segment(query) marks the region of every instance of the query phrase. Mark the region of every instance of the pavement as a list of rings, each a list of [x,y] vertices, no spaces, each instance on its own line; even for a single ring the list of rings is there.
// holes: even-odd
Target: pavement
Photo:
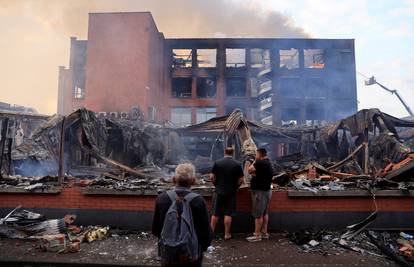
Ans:
[[[36,266],[48,267],[53,266],[159,266],[159,262],[155,259],[157,254],[156,239],[148,233],[123,234],[116,234],[103,240],[98,240],[91,243],[82,243],[80,252],[61,254],[50,252],[43,252],[37,248],[37,243],[33,241],[17,240],[0,238],[0,266],[23,266],[27,267]],[[307,252],[293,243],[282,233],[274,233],[269,240],[265,240],[260,242],[250,243],[245,240],[246,235],[241,234],[236,235],[234,239],[226,241],[220,240],[214,240],[212,249],[205,253],[204,266],[253,266],[333,266],[337,267],[344,266],[399,266],[383,256],[367,255],[344,249],[332,248],[317,252]]]

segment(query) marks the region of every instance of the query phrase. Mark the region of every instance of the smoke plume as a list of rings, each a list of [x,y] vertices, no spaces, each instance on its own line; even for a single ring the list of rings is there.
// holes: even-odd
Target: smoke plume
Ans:
[[[44,113],[54,113],[56,109],[57,83],[57,66],[67,64],[69,56],[69,36],[76,36],[82,39],[87,37],[87,27],[88,13],[93,12],[148,11],[152,12],[158,28],[167,37],[281,37],[292,38],[309,37],[309,34],[295,24],[291,18],[276,11],[265,10],[258,1],[234,0],[179,0],[173,1],[151,0],[40,0],[0,0],[0,29],[3,36],[0,42],[0,49],[2,57],[0,64],[0,72],[6,74],[1,89],[2,101],[32,106]]]

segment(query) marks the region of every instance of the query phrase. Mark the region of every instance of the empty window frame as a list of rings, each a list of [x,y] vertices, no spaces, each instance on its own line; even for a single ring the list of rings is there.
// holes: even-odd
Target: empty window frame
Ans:
[[[171,109],[171,122],[175,125],[179,127],[184,127],[190,125],[191,125],[192,111],[192,109],[190,108],[176,107],[172,108]]]
[[[198,79],[197,77],[197,86],[196,91],[198,99],[199,98],[214,98],[216,95],[216,79],[214,78],[203,78],[199,77]]]
[[[281,95],[284,97],[294,98],[297,97],[302,97],[301,93],[300,92],[300,79],[297,77],[284,77],[280,78],[280,87]]]
[[[288,125],[290,124],[297,125],[297,123],[300,117],[300,110],[297,108],[283,108],[281,112],[282,125]]]
[[[291,49],[285,50],[279,50],[280,64],[280,68],[285,68],[290,70],[291,69],[295,69],[299,68],[299,53],[298,49],[292,48]]]
[[[212,68],[216,67],[217,54],[217,50],[215,49],[197,49],[197,66],[201,68]]]
[[[74,94],[74,98],[77,99],[84,99],[85,95],[85,92],[83,88],[76,86],[75,85]]]
[[[269,49],[253,48],[251,49],[250,50],[250,55],[251,67],[254,68],[266,68],[270,67],[270,53]]]
[[[192,93],[192,78],[173,78],[172,81],[172,97],[177,98],[191,98],[192,96],[191,91]]]
[[[226,51],[226,67],[231,68],[241,68],[246,66],[246,50],[241,48],[227,48]]]
[[[191,68],[192,66],[192,49],[172,49],[172,68]]]
[[[335,49],[332,57],[329,57],[329,59],[332,63],[333,66],[338,69],[345,69],[351,66],[353,61],[352,52],[350,49]]]
[[[307,68],[323,69],[325,66],[325,62],[324,49],[304,49],[304,67]]]
[[[197,108],[196,119],[196,123],[201,123],[211,119],[212,118],[216,117],[217,112],[215,107],[208,107],[204,108]]]
[[[246,95],[246,82],[245,78],[227,78],[226,81],[226,95],[229,97],[245,97]]]

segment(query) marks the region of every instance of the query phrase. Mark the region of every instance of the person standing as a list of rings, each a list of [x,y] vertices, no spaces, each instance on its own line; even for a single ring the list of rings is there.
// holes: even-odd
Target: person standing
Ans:
[[[267,152],[265,148],[261,148],[256,150],[256,160],[249,166],[248,172],[253,175],[250,183],[252,198],[252,215],[255,219],[255,231],[253,235],[249,237],[247,237],[247,241],[251,242],[255,242],[260,241],[263,239],[269,239],[268,228],[268,222],[269,218],[268,213],[268,206],[272,195],[271,186],[273,174],[272,166],[270,161],[267,157]]]
[[[232,158],[234,151],[233,147],[226,147],[224,158],[216,161],[212,169],[211,178],[212,181],[215,186],[215,190],[213,198],[213,214],[211,218],[211,228],[214,233],[218,221],[220,217],[224,216],[224,227],[225,232],[224,239],[227,240],[232,238],[231,231],[232,215],[233,217],[236,209],[236,199],[237,191],[244,179],[243,170],[240,162],[237,161]]]
[[[194,165],[186,163],[177,165],[173,179],[176,188],[162,193],[156,199],[152,228],[153,235],[158,237],[161,242],[158,242],[162,266],[202,266],[203,254],[211,244],[213,234],[210,228],[208,210],[205,201],[201,195],[191,192],[190,188],[196,182]],[[192,231],[181,232],[179,236],[174,236],[176,231],[169,231],[171,228],[183,230],[181,222],[185,222],[193,228],[196,236],[191,236],[186,240],[179,240],[185,245],[178,248],[174,247],[171,249],[162,244],[164,240],[171,241],[173,235],[174,242],[179,245],[178,241],[183,235],[186,236],[192,235]],[[189,255],[197,254],[197,257],[188,262],[182,262],[184,258]],[[179,227],[172,226],[171,221],[178,220]],[[187,253],[187,255],[177,255],[178,252],[183,253],[186,249],[193,253]],[[168,261],[168,258],[179,258],[174,262]],[[175,212],[172,217],[170,212]],[[166,217],[168,218],[169,222],[167,222]]]

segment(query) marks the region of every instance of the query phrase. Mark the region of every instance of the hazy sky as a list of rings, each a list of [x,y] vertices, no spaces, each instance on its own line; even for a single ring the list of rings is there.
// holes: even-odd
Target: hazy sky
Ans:
[[[40,113],[51,114],[56,112],[58,65],[68,65],[70,36],[76,36],[83,40],[87,36],[87,12],[120,11],[152,11],[159,30],[169,37],[253,36],[286,37],[311,36],[317,38],[355,38],[357,70],[366,75],[375,75],[379,81],[392,88],[397,88],[410,106],[414,107],[414,0],[346,0],[342,1],[324,0],[292,0],[288,1],[266,0],[172,0],[168,1],[154,0],[18,0],[0,0],[0,76],[2,84],[0,88],[0,101],[35,107]],[[398,116],[408,115],[395,97],[376,86],[367,87],[363,85],[363,77],[358,74],[358,92],[359,108],[378,107],[388,113]]]

